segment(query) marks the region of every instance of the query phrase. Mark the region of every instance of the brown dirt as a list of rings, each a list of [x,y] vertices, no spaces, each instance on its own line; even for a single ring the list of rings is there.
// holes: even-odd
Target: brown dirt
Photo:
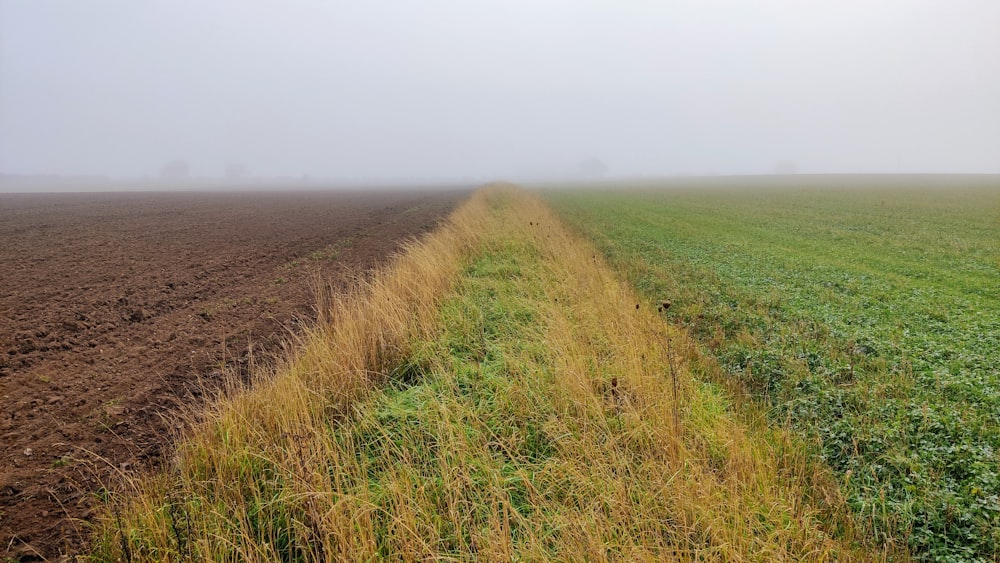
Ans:
[[[175,423],[163,415],[181,406],[195,404],[226,367],[245,368],[251,343],[257,356],[277,349],[298,322],[315,317],[312,278],[317,271],[337,286],[388,258],[404,240],[429,230],[465,194],[457,191],[424,192],[192,193],[0,195],[0,428],[0,551],[13,560],[60,559],[85,547],[87,525],[101,487],[113,487],[115,468],[138,472],[158,465],[169,446]]]

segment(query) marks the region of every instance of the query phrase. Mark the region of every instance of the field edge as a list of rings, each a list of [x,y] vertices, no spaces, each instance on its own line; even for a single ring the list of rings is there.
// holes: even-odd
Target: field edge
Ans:
[[[621,515],[642,506],[634,527],[592,524],[553,553],[550,537],[529,526],[543,551],[524,548],[526,553],[582,557],[601,541],[603,557],[626,546],[636,557],[810,557],[817,560],[860,559],[861,542],[844,518],[837,487],[812,467],[789,434],[762,426],[748,426],[730,413],[726,393],[690,375],[695,348],[681,331],[664,323],[652,303],[639,301],[582,239],[571,235],[540,199],[506,184],[479,190],[436,231],[408,246],[404,254],[349,294],[333,298],[329,320],[306,335],[294,357],[277,372],[261,374],[252,389],[219,399],[181,442],[173,469],[156,477],[133,481],[131,493],[112,501],[98,530],[93,559],[237,558],[249,560],[373,558],[387,546],[415,548],[425,556],[458,557],[481,544],[441,543],[440,532],[401,526],[391,510],[372,505],[373,485],[356,443],[342,439],[379,398],[390,397],[400,387],[456,380],[456,368],[471,361],[440,342],[472,337],[489,343],[504,357],[527,362],[530,372],[551,372],[553,379],[536,382],[536,393],[559,405],[555,419],[566,418],[559,435],[583,448],[559,450],[564,475],[619,483],[612,474],[631,473],[636,489],[605,493]],[[458,326],[487,314],[489,305],[502,307],[497,326],[450,334],[446,309],[464,301],[467,309]],[[454,505],[418,502],[425,516],[449,530],[466,522]],[[471,277],[492,285],[485,303],[461,292]],[[535,503],[572,516],[580,506],[537,498]],[[390,494],[389,508],[413,501],[413,490]],[[500,456],[509,465],[525,462],[514,449]],[[504,531],[503,517],[487,514],[483,522]],[[511,507],[507,485],[491,489]],[[396,435],[392,425],[375,428],[386,440]],[[518,413],[517,424],[532,423],[533,410]],[[539,345],[525,360],[520,340]],[[472,360],[472,370],[483,370],[486,356]],[[525,318],[505,318],[511,311],[524,309]],[[505,537],[512,542],[509,512]]]

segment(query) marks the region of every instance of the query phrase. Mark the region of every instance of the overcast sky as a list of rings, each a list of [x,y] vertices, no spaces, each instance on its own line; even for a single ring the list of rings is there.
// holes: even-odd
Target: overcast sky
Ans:
[[[1000,172],[1000,2],[993,0],[772,0],[768,1],[406,0],[394,1],[0,0],[0,172],[155,176],[171,158],[185,159],[196,176],[220,176],[227,162],[242,162],[255,174],[350,178],[508,178],[573,174],[585,157],[601,158],[612,175],[716,174],[770,173],[780,162],[793,162],[800,172]]]

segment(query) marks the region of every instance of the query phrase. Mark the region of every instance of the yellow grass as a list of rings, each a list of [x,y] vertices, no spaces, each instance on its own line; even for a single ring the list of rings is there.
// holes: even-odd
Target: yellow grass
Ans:
[[[409,246],[401,256],[352,293],[332,300],[328,320],[304,338],[293,358],[272,373],[261,373],[249,391],[233,390],[200,416],[179,444],[174,464],[161,475],[133,480],[131,493],[112,503],[96,534],[95,559],[176,560],[505,560],[705,560],[736,561],[877,559],[854,536],[835,485],[785,433],[767,428],[745,409],[735,414],[724,391],[691,376],[691,364],[708,365],[685,334],[663,322],[652,303],[644,303],[612,273],[589,245],[570,234],[539,199],[507,185],[479,190],[433,234]]]

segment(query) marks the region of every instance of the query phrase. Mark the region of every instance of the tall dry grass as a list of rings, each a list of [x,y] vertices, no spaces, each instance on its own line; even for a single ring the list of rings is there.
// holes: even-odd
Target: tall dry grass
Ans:
[[[587,481],[601,485],[589,491],[607,515],[603,534],[594,528],[596,513],[584,509],[579,516],[591,527],[584,545],[627,522],[629,558],[654,559],[667,555],[684,559],[747,560],[820,560],[879,559],[881,554],[864,553],[855,537],[836,484],[788,434],[731,411],[729,397],[718,388],[691,377],[691,363],[706,364],[688,335],[664,322],[651,304],[645,303],[608,268],[592,247],[570,234],[543,202],[522,194],[517,215],[534,225],[527,236],[541,251],[543,298],[537,303],[545,326],[543,341],[554,375],[550,391],[560,417],[556,434],[566,436],[561,451],[575,469],[562,477],[586,490]]]
[[[168,473],[130,478],[124,497],[110,504],[108,517],[98,526],[95,559],[155,560],[164,558],[276,560],[284,542],[283,504],[304,508],[308,518],[294,523],[295,532],[310,543],[326,521],[316,498],[329,498],[330,486],[315,469],[337,462],[338,451],[327,448],[323,436],[343,418],[352,401],[379,386],[408,353],[410,344],[434,333],[438,306],[456,279],[468,255],[486,234],[480,224],[489,213],[487,198],[479,193],[468,200],[430,235],[405,245],[398,257],[366,279],[359,280],[351,292],[327,296],[321,324],[306,331],[288,360],[269,370],[258,370],[248,391],[234,383],[203,412],[186,414],[188,425]],[[306,551],[317,556],[322,552],[307,545]],[[258,532],[254,538],[246,533],[251,529]]]
[[[558,559],[571,560],[871,560],[844,517],[837,488],[786,434],[733,413],[724,392],[691,376],[690,363],[701,361],[687,336],[665,323],[606,267],[590,246],[568,233],[541,200],[506,185],[480,190],[444,224],[350,294],[333,299],[328,320],[304,337],[294,357],[271,373],[261,373],[249,390],[232,390],[200,415],[180,443],[169,471],[133,482],[130,494],[112,503],[97,535],[94,558],[140,560],[458,560]]]

